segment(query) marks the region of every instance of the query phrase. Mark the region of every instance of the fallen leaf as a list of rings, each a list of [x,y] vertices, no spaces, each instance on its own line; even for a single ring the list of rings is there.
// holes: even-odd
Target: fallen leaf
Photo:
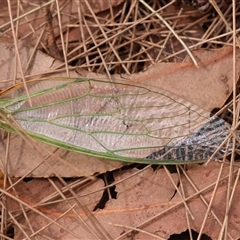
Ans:
[[[4,158],[0,163],[0,167],[5,173],[6,165],[8,165],[7,169],[8,177],[20,177],[24,176],[29,177],[42,177],[46,178],[51,176],[55,176],[59,175],[63,177],[67,177],[88,176],[113,170],[123,166],[123,163],[115,161],[110,161],[106,159],[98,158],[78,153],[70,152],[60,149],[59,148],[56,152],[56,148],[45,144],[41,144],[36,147],[36,145],[31,146],[27,143],[19,136],[13,136],[10,142],[8,158],[8,163],[5,162]],[[4,157],[6,150],[6,143],[2,139],[0,142],[0,151]]]
[[[71,199],[71,201],[57,202],[48,206],[47,200],[44,204],[37,204],[36,208],[46,215],[46,217],[42,216],[38,213],[31,210],[27,213],[29,218],[33,232],[26,231],[32,234],[41,229],[41,234],[53,237],[52,233],[57,234],[57,239],[64,239],[79,236],[84,239],[92,239],[94,234],[102,234],[97,226],[101,225],[112,238],[123,237],[120,239],[127,239],[132,233],[135,239],[153,239],[142,232],[139,233],[130,231],[127,227],[134,227],[163,238],[167,239],[173,234],[180,233],[188,229],[186,213],[188,216],[190,228],[199,232],[205,215],[207,207],[203,202],[199,196],[193,196],[196,192],[186,178],[182,174],[181,178],[186,200],[186,204],[194,219],[191,218],[183,204],[180,197],[164,169],[160,169],[154,172],[149,168],[141,173],[134,169],[115,173],[115,181],[120,183],[116,184],[117,198],[108,201],[104,209],[92,212],[93,216],[87,215],[78,204],[76,199]],[[186,173],[201,192],[202,197],[209,203],[219,172],[219,163],[213,162],[206,166],[191,166]],[[33,206],[37,203],[41,203],[44,198],[50,195],[49,187],[45,186],[40,189],[37,184],[38,180],[34,180],[36,184],[32,183],[28,184],[28,189],[24,190],[24,185],[19,185],[18,190],[19,198]],[[239,184],[237,184],[231,210],[229,214],[228,232],[233,239],[239,238],[240,212],[237,203],[239,202],[240,194]],[[219,219],[220,223],[224,221],[227,187],[226,180],[223,180],[218,186],[211,210]],[[212,214],[207,215],[207,221],[202,231],[213,239],[217,239],[221,226]],[[86,206],[91,211],[94,205],[97,201],[91,194],[86,198],[81,196],[88,192],[92,192],[100,188],[98,184],[93,189],[91,185],[83,190],[77,192],[78,197]],[[47,226],[51,222],[46,218],[49,217],[55,221],[59,216],[63,216],[56,222],[71,230],[71,234],[59,226],[55,223]],[[91,234],[84,224],[79,222],[79,216],[84,219],[85,223],[92,227],[92,232]],[[222,178],[225,178],[230,169],[226,165],[222,173]],[[177,186],[178,178],[177,174],[171,174],[172,180]],[[23,216],[18,221],[26,227],[27,222]],[[20,230],[16,228],[19,238],[23,236]],[[73,206],[78,215],[72,213],[71,206]],[[97,222],[91,224],[91,219],[97,219]],[[204,190],[209,184],[213,186],[207,190]]]
[[[131,74],[131,76],[122,76],[131,82],[138,83],[142,83],[159,87],[175,94],[189,101],[210,112],[215,108],[221,108],[230,94],[232,93],[233,83],[232,79],[233,73],[233,67],[232,69],[233,62],[232,47],[226,47],[216,50],[198,50],[194,51],[194,55],[199,65],[198,69],[188,57],[183,63],[157,63],[146,71],[136,74]],[[240,51],[238,48],[236,59],[236,68],[240,69]]]

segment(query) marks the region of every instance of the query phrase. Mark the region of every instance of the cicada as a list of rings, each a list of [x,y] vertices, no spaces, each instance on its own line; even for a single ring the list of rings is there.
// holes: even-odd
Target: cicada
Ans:
[[[220,158],[232,152],[225,146],[219,147],[229,134],[229,126],[224,120],[216,116],[210,117],[208,112],[190,102],[185,100],[174,94],[152,86],[131,83],[120,81],[114,83],[104,80],[96,79],[81,78],[77,79],[42,79],[26,82],[30,98],[27,95],[23,84],[19,84],[4,92],[0,99],[0,127],[8,131],[22,132],[39,141],[67,150],[119,161],[155,164],[170,164],[203,162],[212,157]]]

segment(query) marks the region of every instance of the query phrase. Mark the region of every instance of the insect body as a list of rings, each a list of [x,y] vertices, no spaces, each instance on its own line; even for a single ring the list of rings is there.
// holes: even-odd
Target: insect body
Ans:
[[[11,125],[6,119],[13,120],[28,134],[38,140],[68,150],[120,161],[146,163],[170,164],[200,162],[206,161],[214,152],[216,157],[222,157],[225,152],[229,153],[227,149],[216,150],[229,133],[226,122],[220,118],[216,117],[209,118],[209,113],[195,105],[173,94],[151,86],[141,86],[120,82],[114,83],[116,92],[110,82],[94,79],[81,79],[68,81],[56,80],[44,80],[34,81],[27,84],[31,99],[30,103],[22,85],[4,93],[0,101],[2,120],[0,118],[0,127],[9,130]]]

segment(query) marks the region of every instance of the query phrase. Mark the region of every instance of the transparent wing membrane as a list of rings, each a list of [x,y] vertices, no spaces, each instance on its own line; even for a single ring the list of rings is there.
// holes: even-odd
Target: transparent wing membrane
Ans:
[[[77,79],[70,81],[40,81],[30,82],[28,86],[31,97],[31,105],[26,95],[23,86],[19,86],[8,91],[1,97],[1,112],[11,117],[28,133],[33,137],[46,143],[69,150],[111,159],[130,162],[163,163],[201,162],[206,160],[213,154],[229,133],[226,122],[218,117],[209,118],[209,113],[195,105],[171,93],[153,87],[133,85],[120,82],[114,84],[106,81],[89,79]],[[218,151],[215,156],[220,158],[225,151]]]

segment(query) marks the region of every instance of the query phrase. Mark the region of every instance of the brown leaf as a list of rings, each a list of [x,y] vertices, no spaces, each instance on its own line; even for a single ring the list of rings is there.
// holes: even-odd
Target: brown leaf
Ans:
[[[79,196],[77,201],[70,199],[73,197],[65,187],[65,191],[64,198],[59,198],[59,193],[55,190],[58,189],[64,192],[64,185],[57,179],[52,178],[51,181],[44,179],[36,179],[29,182],[20,182],[15,187],[14,195],[18,197],[24,207],[30,224],[33,230],[37,231],[42,228],[46,230],[40,231],[41,236],[46,235],[54,239],[64,239],[78,236],[78,240],[84,236],[89,239],[89,235],[88,231],[84,230],[86,228],[80,219],[82,218],[87,221],[86,214],[91,214],[92,210],[98,202],[103,192],[98,190],[103,187],[102,181],[96,179],[84,187],[80,180],[78,181],[78,185],[70,188]],[[21,213],[21,207],[19,203],[8,197],[9,211],[13,212],[14,214]],[[28,229],[29,224],[24,222],[27,220],[23,217],[18,219],[19,223],[26,225],[25,232],[30,236],[34,233]],[[23,232],[16,227],[15,239],[23,239],[24,237]],[[95,193],[84,196],[88,192],[88,188]],[[52,222],[59,218],[56,222],[62,226],[62,228],[55,224]],[[31,206],[32,210],[27,210],[27,206]],[[68,181],[67,185],[71,186],[71,181]],[[62,218],[61,216],[65,211],[66,213]],[[53,223],[49,226],[45,228],[49,223]],[[57,200],[61,201],[55,203],[53,202]],[[84,205],[84,209],[80,207]],[[78,226],[82,226],[81,230]]]
[[[165,170],[161,169],[154,172],[149,168],[146,170],[137,174],[138,170],[134,170],[117,173],[115,176],[115,181],[121,181],[116,186],[117,198],[109,201],[104,209],[92,213],[99,222],[95,222],[95,226],[89,222],[93,217],[87,217],[82,208],[78,205],[76,200],[72,199],[70,204],[66,201],[49,205],[47,203],[41,206],[41,212],[54,219],[60,216],[73,206],[75,211],[93,228],[93,232],[100,234],[96,225],[101,224],[105,230],[109,233],[112,238],[117,238],[124,234],[123,240],[133,233],[135,239],[153,239],[144,233],[128,232],[127,227],[135,227],[165,239],[169,238],[171,234],[180,233],[188,229],[186,214],[186,210],[178,193],[175,193],[175,188],[167,175]],[[197,187],[202,193],[203,198],[209,203],[215,183],[219,173],[219,163],[213,162],[206,166],[191,166],[187,173]],[[205,215],[207,207],[200,198],[192,195],[196,192],[187,180],[182,174],[181,178],[185,194],[185,198],[190,198],[185,202],[194,218],[193,220],[188,214],[190,228],[199,231]],[[239,238],[240,211],[237,204],[240,197],[239,185],[238,183],[232,203],[232,208],[229,214],[228,232],[234,240]],[[70,210],[57,222],[69,228],[73,233],[80,236],[84,239],[93,237],[83,224],[78,222],[78,216]],[[213,204],[211,209],[222,223],[225,213],[225,209],[227,189],[227,185],[224,179],[217,189]],[[29,201],[32,205],[50,194],[48,186],[40,188],[33,183],[29,185],[29,191],[22,189],[23,185],[19,185],[19,194]],[[220,225],[211,212],[207,217],[207,221],[203,229],[203,233],[207,234],[213,239],[217,239],[220,232]],[[32,227],[36,231],[50,223],[48,219],[32,211],[28,213]],[[41,231],[41,234],[46,234],[48,237],[51,232],[57,233],[57,239],[71,238],[73,236],[65,230],[54,224]],[[101,187],[97,184],[93,189],[92,185],[77,193],[82,202],[91,210],[97,200],[94,196],[85,198],[80,197],[83,193],[91,192]],[[226,165],[222,173],[222,178],[226,177],[229,169]],[[176,174],[171,174],[173,181],[177,185],[178,179]],[[25,226],[27,223],[23,217],[19,221]],[[210,184],[213,186],[208,190],[203,190]],[[131,174],[136,174],[132,178]],[[180,187],[177,188],[181,191]]]
[[[232,69],[233,62],[232,47],[225,47],[218,50],[200,50],[194,51],[194,55],[200,67],[198,69],[188,57],[184,63],[158,63],[149,69],[147,71],[129,76],[124,77],[135,83],[144,83],[148,85],[158,86],[159,87],[175,94],[191,102],[208,111],[211,111],[215,108],[221,108],[232,91],[233,83],[232,79],[233,73],[233,67]],[[240,63],[239,58],[240,52],[238,49],[236,60],[236,68],[240,69]]]
[[[41,144],[36,147],[32,147],[27,143],[19,136],[14,136],[10,142],[8,164],[8,176],[13,177],[20,177],[24,176],[29,177],[42,177],[46,178],[51,176],[55,176],[58,174],[63,177],[89,176],[97,173],[101,173],[112,170],[117,169],[123,165],[123,163],[115,161],[110,161],[106,159],[98,158],[78,153],[70,152],[60,149],[58,149],[56,153],[56,148],[45,144]],[[0,146],[0,151],[4,156],[6,149],[6,143],[1,139]],[[0,161],[0,169],[7,169],[3,166],[7,163]],[[48,157],[51,153],[53,156]],[[47,158],[47,160],[43,159]]]

